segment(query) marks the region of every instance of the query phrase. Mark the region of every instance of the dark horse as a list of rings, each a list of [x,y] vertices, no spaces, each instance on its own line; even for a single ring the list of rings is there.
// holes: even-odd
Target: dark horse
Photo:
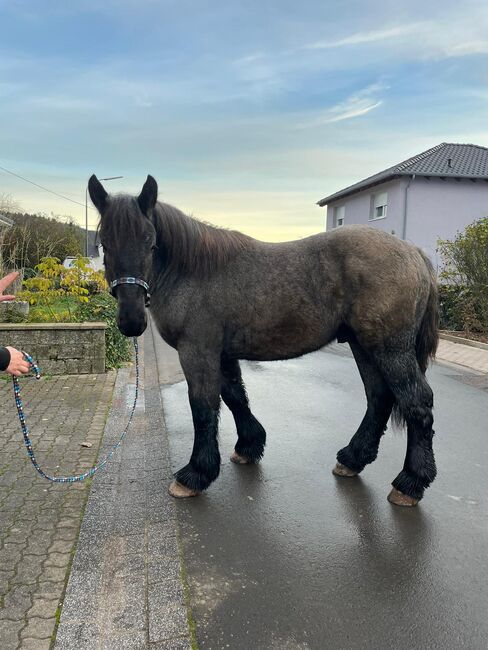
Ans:
[[[429,358],[434,355],[438,341],[437,288],[431,264],[418,248],[376,229],[352,225],[287,243],[264,243],[240,233],[210,226],[187,216],[172,206],[157,201],[157,182],[149,175],[139,196],[109,196],[95,175],[89,179],[89,195],[101,215],[100,236],[105,253],[105,270],[108,283],[122,279],[112,290],[118,302],[118,327],[127,336],[141,336],[147,325],[145,306],[147,284],[151,294],[150,310],[162,338],[177,351],[187,381],[194,426],[194,445],[189,463],[177,472],[169,490],[173,496],[194,496],[207,488],[219,475],[220,457],[217,439],[220,396],[233,414],[238,438],[231,461],[250,464],[262,459],[266,432],[251,412],[239,367],[239,359],[262,361],[293,358],[317,350],[335,339],[350,343],[367,395],[367,413],[348,445],[337,453],[336,476],[355,476],[377,457],[379,443],[391,414],[406,422],[408,435],[407,450],[403,469],[394,480],[389,500],[397,505],[415,505],[436,476],[433,448],[433,393],[424,376]]]

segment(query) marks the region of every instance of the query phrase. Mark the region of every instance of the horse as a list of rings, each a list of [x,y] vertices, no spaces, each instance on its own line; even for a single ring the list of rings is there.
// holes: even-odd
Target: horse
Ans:
[[[425,377],[428,362],[435,354],[438,341],[438,302],[436,277],[428,257],[418,248],[387,233],[367,226],[347,226],[285,243],[265,243],[244,234],[206,224],[159,200],[157,181],[149,174],[139,196],[109,195],[94,174],[87,183],[91,199],[100,214],[99,233],[104,252],[105,274],[118,305],[117,326],[125,336],[139,337],[147,327],[146,300],[150,291],[150,313],[162,338],[177,351],[187,383],[194,428],[194,443],[189,463],[176,472],[168,490],[172,496],[182,498],[199,495],[218,477],[221,461],[217,438],[221,398],[233,414],[238,437],[231,460],[238,464],[257,463],[263,456],[267,433],[251,411],[239,364],[240,360],[264,361],[294,358],[317,350],[336,340],[349,344],[364,385],[367,401],[366,415],[348,444],[338,452],[333,474],[340,477],[354,477],[376,459],[380,441],[390,417],[407,426],[407,448],[403,468],[393,481],[388,500],[398,506],[416,506],[437,474],[433,450],[433,392]]]

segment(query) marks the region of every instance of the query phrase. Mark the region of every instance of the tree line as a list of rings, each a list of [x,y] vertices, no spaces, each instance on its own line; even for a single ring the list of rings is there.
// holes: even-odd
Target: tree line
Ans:
[[[0,201],[0,213],[12,220],[14,224],[10,227],[2,226],[0,232],[1,256],[2,271],[13,269],[32,269],[41,262],[43,257],[55,257],[62,261],[67,257],[71,256],[84,255],[85,231],[71,221],[65,222],[44,215],[23,213],[9,197],[4,197],[4,201]]]

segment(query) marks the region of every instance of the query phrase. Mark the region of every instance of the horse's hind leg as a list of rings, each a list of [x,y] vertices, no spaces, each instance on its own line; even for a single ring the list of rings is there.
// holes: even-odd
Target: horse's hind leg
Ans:
[[[247,464],[259,461],[263,455],[266,439],[266,434],[263,427],[250,411],[247,395],[242,379],[239,363],[236,359],[221,358],[221,394],[225,403],[231,411],[235,421],[238,437],[234,452],[231,456],[231,460],[238,464]]]
[[[376,358],[384,377],[394,395],[399,414],[407,422],[407,451],[403,469],[392,483],[393,489],[388,497],[389,501],[397,505],[409,506],[416,505],[423,495],[425,490],[436,477],[436,468],[432,444],[434,432],[432,428],[433,422],[433,392],[418,364],[414,349],[402,352],[397,350],[378,354]]]
[[[374,461],[377,456],[380,440],[386,428],[387,423],[390,416],[394,399],[392,394],[381,374],[375,365],[370,355],[359,345],[355,339],[350,339],[349,343],[355,358],[365,389],[367,400],[367,411],[358,429],[347,446],[340,450],[337,455],[337,464],[333,471],[336,476],[355,476],[364,469],[366,465]]]

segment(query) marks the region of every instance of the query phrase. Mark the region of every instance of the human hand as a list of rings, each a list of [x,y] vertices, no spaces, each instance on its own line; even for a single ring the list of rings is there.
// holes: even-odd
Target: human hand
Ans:
[[[10,353],[10,361],[9,365],[6,369],[6,372],[16,377],[20,376],[29,372],[30,368],[29,364],[25,358],[22,352],[12,347],[6,346]]]
[[[19,272],[15,271],[8,274],[0,280],[0,302],[8,301],[16,299],[14,295],[3,295],[3,291],[19,276]]]

